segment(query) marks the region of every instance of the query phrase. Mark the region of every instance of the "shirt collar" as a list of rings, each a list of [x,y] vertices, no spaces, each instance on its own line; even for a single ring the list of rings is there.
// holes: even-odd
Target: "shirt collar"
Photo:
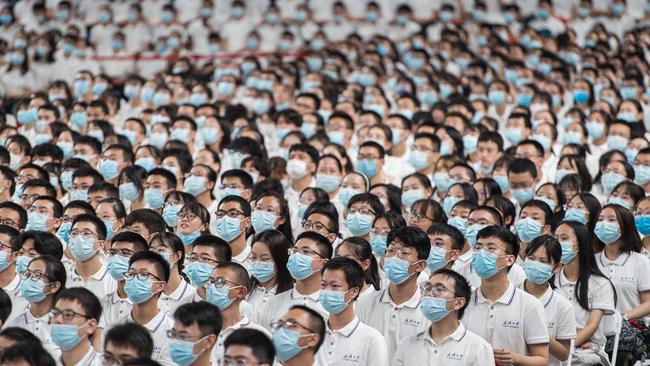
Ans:
[[[244,263],[249,257],[252,251],[251,247],[247,245],[246,245],[244,249],[239,255],[235,256],[232,257],[232,261],[239,263]]]
[[[110,294],[109,300],[111,301],[111,304],[117,304],[117,303],[126,301],[127,303],[132,304],[131,300],[128,299],[128,295],[126,298],[121,298],[118,293],[118,290],[117,290]]]
[[[549,305],[553,298],[555,294],[555,293],[551,287],[552,286],[549,286],[546,291],[539,299],[545,308]]]
[[[47,313],[43,316],[39,318],[36,318],[32,313],[29,307],[25,313],[25,319],[27,324],[31,324],[37,322],[35,321],[39,320],[47,322],[49,321],[49,313]]]
[[[405,302],[397,306],[393,301],[388,290],[389,290],[390,285],[384,289],[380,297],[380,302],[389,303],[393,306],[397,308],[405,307],[410,308],[416,308],[420,305],[421,295],[419,287],[415,291],[411,298],[410,298]]]
[[[425,340],[435,345],[440,345],[451,340],[456,341],[454,342],[459,342],[463,339],[467,332],[467,330],[463,323],[459,320],[459,326],[449,335],[443,339],[440,343],[436,343],[431,336],[428,328],[424,331],[419,334],[419,336],[424,337]]]
[[[158,314],[151,320],[146,324],[143,325],[146,329],[153,333],[155,333],[160,326],[161,326],[165,319],[165,312],[159,310]],[[132,312],[129,312],[128,321],[131,322],[135,322],[132,316]]]
[[[329,324],[327,324],[327,331],[330,333],[338,333],[342,335],[347,338],[351,336],[358,327],[360,323],[360,320],[356,315],[355,318],[343,328],[336,330],[332,330],[329,328]]]
[[[510,305],[510,304],[514,298],[516,292],[516,288],[513,284],[509,282],[508,287],[501,297],[494,302],[497,303],[501,303],[506,305]],[[480,286],[477,291],[476,302],[478,303],[482,303],[489,302],[491,301],[484,297],[480,288]]]
[[[13,292],[17,290],[19,290],[19,286],[21,281],[20,278],[20,276],[16,274],[15,276],[10,283],[5,286],[4,290],[8,292]]]
[[[234,330],[242,328],[244,328],[250,325],[250,320],[244,315],[240,321],[226,328],[229,329]]]
[[[186,281],[182,280],[181,283],[171,294],[168,295],[164,294],[160,296],[164,296],[168,299],[179,301],[183,296],[189,288],[189,284]]]
[[[91,344],[87,353],[74,365],[77,366],[92,365],[94,360],[96,357],[96,352],[92,346]],[[60,357],[61,365],[63,365],[64,364],[61,358]]]
[[[304,295],[298,292],[298,290],[294,287],[291,292],[290,297],[291,295],[291,299],[295,300],[304,298],[308,298],[316,302],[318,302],[320,297],[320,290],[308,295]]]
[[[102,260],[100,269],[94,274],[89,277],[90,280],[91,278],[95,280],[100,281],[104,280],[104,279],[108,272],[107,264],[103,261]],[[72,272],[73,279],[82,279],[80,275],[76,272],[76,267]]]
[[[631,256],[632,255],[628,252],[629,253],[624,253],[620,255],[614,260],[613,261],[608,259],[605,254],[602,250],[598,255],[597,257],[601,265],[605,266],[609,266],[613,265],[621,267],[625,265],[625,264]]]

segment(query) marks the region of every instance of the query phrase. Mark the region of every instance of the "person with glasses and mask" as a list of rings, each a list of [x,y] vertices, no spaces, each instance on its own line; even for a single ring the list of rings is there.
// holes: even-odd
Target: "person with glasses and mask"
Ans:
[[[416,227],[404,227],[391,230],[387,237],[388,246],[385,254],[383,269],[390,283],[385,288],[367,296],[360,298],[355,307],[358,315],[362,322],[375,328],[383,335],[386,340],[389,359],[393,359],[398,343],[401,339],[415,334],[426,329],[426,318],[418,309],[421,297],[420,291],[417,284],[417,277],[427,268],[427,260],[431,247],[430,240],[426,233]]]
[[[378,217],[384,214],[384,207],[378,197],[369,193],[362,193],[352,196],[349,201],[344,215],[347,229],[352,235],[361,237],[369,241],[370,239],[370,232],[372,228],[372,224],[376,217]]]
[[[265,332],[270,338],[271,334],[262,327],[251,321],[247,316],[242,314],[240,305],[244,301],[249,291],[250,278],[247,271],[242,265],[232,262],[225,262],[217,265],[205,286],[206,290],[206,298],[208,302],[218,307],[220,311],[222,319],[222,327],[212,352],[212,358],[213,364],[219,364],[223,358],[224,350],[224,339],[236,329],[246,328],[250,328]]]
[[[319,365],[340,365],[351,359],[357,360],[359,365],[389,365],[385,337],[372,327],[361,322],[354,309],[354,304],[359,297],[365,281],[363,269],[355,260],[344,257],[337,257],[326,263],[321,273],[321,292],[319,301],[328,314],[327,327],[323,344],[316,356]]]
[[[174,364],[180,366],[209,366],[214,364],[211,360],[211,352],[216,343],[222,327],[223,321],[219,310],[215,305],[205,302],[193,302],[181,306],[173,313],[173,327],[167,331],[167,337],[169,344],[169,351]]]
[[[174,232],[188,249],[197,238],[205,234],[210,234],[208,226],[209,225],[210,217],[208,210],[195,199],[191,199],[186,202],[177,215],[177,223]]]
[[[74,219],[70,233],[69,249],[73,258],[73,266],[69,272],[68,277],[68,283],[69,287],[83,287],[87,288],[91,291],[99,298],[103,299],[116,290],[117,286],[116,282],[109,274],[107,265],[103,260],[101,254],[103,250],[106,237],[106,227],[103,222],[95,216],[83,214],[78,216]]]
[[[102,301],[103,313],[98,326],[100,328],[106,329],[118,323],[118,321],[131,311],[132,307],[132,303],[128,298],[127,294],[124,289],[126,282],[124,276],[128,269],[128,262],[131,256],[135,253],[148,250],[148,244],[140,235],[130,232],[117,233],[111,240],[110,247],[107,251],[108,255],[107,266],[108,272],[113,279],[117,282],[116,290],[100,300]]]
[[[302,223],[302,227],[304,231],[311,231],[316,232],[326,237],[335,247],[339,244],[338,239],[339,224],[338,220],[339,216],[335,205],[330,202],[315,202],[310,204],[305,212],[305,218]]]
[[[234,331],[225,339],[224,346],[225,349],[223,361],[224,365],[249,365],[272,366],[275,358],[275,350],[272,342],[270,338],[262,332],[253,329],[243,328]]]
[[[130,256],[128,269],[124,276],[126,282],[124,289],[128,298],[133,304],[132,310],[124,317],[118,320],[118,324],[133,322],[144,326],[150,333],[154,341],[154,349],[151,358],[163,365],[175,366],[175,364],[170,357],[169,346],[169,340],[167,336],[167,330],[171,329],[172,321],[158,306],[158,300],[164,290],[170,275],[170,267],[160,254],[149,251],[141,251]]]
[[[466,315],[466,323],[469,331],[476,333],[492,345],[495,361],[501,365],[549,365],[549,338],[543,305],[537,298],[518,288],[508,279],[508,272],[515,262],[519,252],[519,245],[517,237],[505,227],[493,225],[483,228],[478,232],[472,266],[481,280],[480,287],[473,292]]]
[[[54,308],[55,300],[66,284],[66,271],[58,256],[43,255],[34,258],[29,263],[26,270],[21,275],[20,294],[28,301],[29,305],[21,314],[6,324],[6,327],[18,327],[26,329],[38,337],[43,342],[43,347],[57,360],[61,354],[61,349],[53,340],[50,334],[50,311]]]
[[[294,305],[278,320],[272,323],[272,328],[274,331],[272,340],[276,353],[276,359],[286,366],[312,366],[317,364],[315,357],[323,342],[325,337],[326,325],[323,316],[312,308],[305,305]]]
[[[66,288],[58,295],[54,308],[50,310],[50,334],[53,342],[61,348],[61,357],[59,361],[63,366],[88,365],[98,361],[99,356],[91,344],[91,337],[97,329],[99,320],[102,313],[102,307],[98,298],[90,291],[84,288]]]
[[[106,331],[104,338],[103,352],[101,356],[102,366],[126,364],[139,359],[149,359],[152,354],[154,346],[152,338],[149,331],[144,327],[135,323],[125,323],[116,325]]]
[[[25,299],[21,297],[19,291],[20,277],[16,272],[16,261],[20,248],[16,239],[20,233],[12,227],[5,225],[0,225],[0,286],[5,292],[10,302],[7,317],[1,322],[4,324],[14,318],[26,307],[27,303]]]
[[[491,346],[482,338],[468,330],[461,320],[470,300],[471,294],[471,289],[468,282],[463,276],[452,270],[444,268],[433,273],[420,288],[422,298],[419,309],[431,324],[426,330],[403,339],[399,343],[392,365],[396,366],[420,364],[471,365],[483,364],[488,365],[494,364],[494,358]]]
[[[196,294],[193,301],[201,301],[206,300],[206,290],[204,287],[208,281],[214,269],[219,263],[226,262],[230,262],[232,257],[232,252],[230,246],[222,239],[218,237],[210,235],[205,235],[200,237],[193,243],[192,250],[187,259],[188,265],[187,275],[190,279],[191,283],[196,289]]]
[[[228,242],[232,252],[232,260],[242,265],[248,269],[251,255],[251,247],[248,245],[246,235],[247,230],[251,225],[251,207],[248,201],[241,197],[233,195],[229,195],[222,199],[218,204],[218,208],[214,213],[216,219],[214,231],[217,236]]]
[[[266,306],[260,309],[254,309],[257,311],[255,321],[267,329],[271,329],[271,323],[277,320],[288,311],[291,305],[304,305],[311,308],[323,315],[327,314],[319,303],[320,293],[320,272],[324,264],[333,257],[333,249],[331,244],[323,235],[313,232],[304,232],[299,235],[295,244],[289,251],[290,256],[287,263],[287,267],[291,275],[296,281],[292,289],[276,295],[268,300]]]
[[[150,250],[160,254],[170,266],[170,276],[165,289],[159,300],[159,306],[165,313],[173,313],[179,306],[189,302],[192,302],[196,295],[196,288],[190,284],[190,280],[186,276],[184,268],[185,258],[185,249],[180,239],[173,233],[169,232],[155,233],[150,242]]]
[[[166,231],[165,221],[161,215],[154,210],[148,209],[139,209],[127,214],[122,231],[130,231],[139,234],[149,242],[153,234]]]

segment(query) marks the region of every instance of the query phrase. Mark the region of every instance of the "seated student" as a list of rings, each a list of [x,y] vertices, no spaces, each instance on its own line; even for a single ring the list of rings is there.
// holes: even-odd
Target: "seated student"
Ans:
[[[403,339],[399,343],[392,365],[396,366],[421,364],[432,365],[495,365],[492,349],[489,343],[479,336],[469,331],[461,320],[469,304],[471,295],[471,289],[466,279],[456,272],[446,268],[442,268],[431,274],[430,278],[421,286],[422,300],[420,306],[420,310],[431,324],[426,330]]]
[[[221,184],[219,187],[219,195],[217,198],[218,202],[227,196],[232,195],[241,197],[247,201],[250,201],[252,192],[253,185],[254,185],[252,177],[245,171],[238,168],[229,170],[222,173],[221,178]]]
[[[360,365],[389,365],[385,337],[371,326],[362,323],[355,313],[354,304],[359,297],[364,281],[363,268],[353,259],[342,257],[337,257],[325,263],[321,272],[321,290],[319,302],[328,313],[327,327],[323,344],[316,355],[318,365],[342,365],[348,360],[354,359]]]
[[[59,293],[54,307],[50,312],[50,334],[53,342],[62,349],[60,361],[62,365],[67,366],[92,364],[98,361],[99,357],[92,345],[90,339],[95,332],[102,312],[102,307],[98,298],[88,289],[77,287],[65,289]]]
[[[549,357],[549,339],[545,315],[542,303],[533,296],[519,289],[509,281],[507,273],[515,262],[519,251],[519,244],[515,235],[501,226],[492,225],[481,229],[477,235],[476,253],[472,260],[472,266],[481,280],[480,287],[473,291],[466,317],[466,325],[468,329],[482,337],[491,344],[496,362],[500,364],[547,365]]]
[[[3,298],[6,296],[9,302],[9,307],[5,308],[8,312],[2,321],[2,325],[14,318],[26,307],[27,303],[24,298],[20,296],[19,286],[20,282],[20,277],[16,270],[16,261],[20,248],[16,248],[19,232],[11,226],[4,225],[0,225],[0,286],[5,292]]]
[[[65,288],[66,280],[66,271],[59,258],[46,254],[30,260],[26,269],[21,275],[20,291],[21,295],[30,305],[5,326],[10,327],[20,327],[28,330],[33,333],[43,342],[43,347],[57,360],[61,353],[60,349],[53,341],[50,335],[49,313],[54,306],[57,295]]]
[[[468,221],[470,213],[479,206],[474,203],[466,200],[461,200],[453,206],[446,224],[451,225],[461,232],[464,242],[463,247],[458,257],[454,263],[454,266],[461,266],[470,261],[472,252],[470,247],[465,238],[467,233]]]
[[[174,365],[170,357],[168,340],[165,333],[171,328],[171,321],[158,306],[158,300],[165,287],[169,277],[170,270],[168,264],[159,254],[148,251],[134,253],[129,260],[129,268],[125,276],[126,283],[124,289],[129,299],[133,304],[132,310],[124,317],[120,319],[118,323],[134,322],[143,326],[150,332],[154,341],[154,349],[151,358],[165,365]]]
[[[520,212],[519,219],[515,226],[517,235],[520,241],[520,246],[521,250],[516,262],[521,265],[525,256],[526,249],[528,245],[532,240],[541,235],[545,235],[551,232],[553,223],[553,213],[549,205],[540,200],[534,199],[523,204]]]
[[[104,181],[100,181],[95,183],[88,188],[88,202],[92,207],[96,209],[99,202],[104,199],[111,198],[120,199],[119,195],[119,191],[117,187],[110,183]]]
[[[274,322],[273,344],[275,348],[276,355],[276,359],[286,366],[310,366],[317,365],[315,356],[324,341],[326,327],[324,318],[316,311],[311,308],[304,305],[293,305],[281,318]]]
[[[570,341],[576,337],[576,327],[573,307],[569,301],[554,291],[549,282],[553,276],[560,270],[561,265],[562,249],[558,240],[549,235],[543,235],[534,239],[529,243],[524,254],[524,261],[522,266],[528,279],[519,287],[539,299],[544,306],[549,334],[549,341],[550,365],[558,365],[570,356]]]
[[[358,236],[362,237],[366,240],[370,240],[370,232],[372,228],[372,224],[376,217],[382,216],[384,213],[384,207],[378,197],[369,193],[363,193],[352,196],[349,200],[344,214],[346,227],[353,236]]]
[[[419,280],[423,282],[427,281],[430,276],[430,274],[442,268],[451,269],[455,262],[459,257],[464,245],[464,236],[454,227],[444,223],[435,223],[427,229],[427,234],[431,241],[431,250],[427,262],[427,269],[420,275]]]
[[[181,240],[186,247],[186,250],[192,249],[190,247],[195,240],[197,238],[204,234],[208,234],[210,233],[208,225],[209,225],[210,216],[207,209],[203,206],[194,198],[187,200],[177,215],[177,223],[174,232]]]
[[[246,232],[251,225],[251,207],[248,201],[238,196],[231,195],[223,198],[218,204],[218,208],[215,212],[211,212],[216,218],[215,225],[213,228],[216,235],[226,241],[231,247],[233,261],[243,265],[248,269],[252,247],[247,244]]]
[[[291,249],[291,254],[287,263],[287,267],[291,275],[296,281],[293,289],[276,295],[269,299],[264,309],[256,309],[256,314],[254,321],[267,329],[271,329],[271,324],[282,316],[293,305],[299,304],[307,306],[322,314],[326,313],[319,302],[320,286],[320,271],[325,263],[332,258],[333,250],[329,241],[323,236],[314,232],[304,232],[299,235],[295,244]]]
[[[36,198],[40,196],[44,196],[49,197],[56,198],[56,190],[52,186],[47,180],[33,179],[23,184],[19,204],[26,210],[31,206]]]
[[[0,354],[4,353],[6,349],[16,344],[21,343],[27,343],[32,344],[36,346],[42,347],[41,341],[35,334],[31,332],[26,329],[19,327],[3,327],[0,331]]]
[[[487,206],[479,206],[470,212],[466,234],[466,239],[471,249],[472,259],[475,254],[476,250],[474,250],[477,240],[477,233],[483,228],[492,225],[503,225],[503,219],[501,213],[495,208]],[[465,263],[456,263],[452,268],[466,278],[469,282],[473,290],[479,287],[480,283],[480,278],[476,273],[472,265],[472,261],[470,260]],[[525,280],[525,273],[516,262],[510,269],[508,273],[508,278],[513,285],[517,286]]]
[[[72,181],[72,187],[70,191],[70,201],[78,200],[88,202],[88,191],[91,186],[98,182],[103,181],[103,178],[99,172],[92,168],[87,167],[77,169],[73,174]]]
[[[185,248],[180,239],[173,233],[167,231],[162,233],[155,233],[151,239],[150,250],[160,254],[170,266],[170,277],[166,287],[159,300],[159,306],[161,310],[169,314],[173,314],[173,311],[179,306],[185,303],[192,302],[196,295],[196,288],[190,284],[184,272],[185,254]]]
[[[19,343],[6,349],[0,357],[0,364],[4,365],[51,366],[55,366],[56,364],[52,355],[47,352],[44,352],[42,347],[29,343]]]
[[[416,227],[405,227],[392,230],[387,237],[388,246],[384,260],[384,271],[390,283],[387,287],[368,296],[361,298],[356,305],[357,314],[362,322],[376,328],[386,339],[389,360],[393,358],[398,342],[405,337],[416,334],[426,328],[426,318],[418,309],[421,296],[417,283],[417,278],[425,269],[431,246],[429,239],[425,233]]]
[[[59,201],[56,198],[48,196],[38,196],[27,209],[28,215],[28,220],[26,230],[46,231],[53,234],[56,234],[62,222],[63,211],[63,207]]]
[[[210,358],[211,352],[216,342],[222,327],[222,318],[218,308],[212,304],[205,302],[191,302],[183,305],[176,309],[173,315],[173,326],[167,334],[169,345],[169,351],[172,359],[177,365],[184,366],[208,366],[212,365]]]
[[[373,254],[370,244],[362,238],[358,237],[351,237],[342,241],[335,251],[335,257],[345,257],[353,260],[360,265],[364,273],[364,281],[359,294],[359,298],[369,295],[381,289],[381,279],[379,273],[379,266],[376,258]]]
[[[271,339],[264,333],[254,329],[246,328],[242,328],[234,331],[224,340],[224,351],[223,365],[239,364],[252,365],[273,365],[275,357],[275,350]]]
[[[155,168],[147,173],[147,178],[143,185],[144,189],[144,197],[147,208],[151,209],[161,214],[162,214],[164,199],[167,193],[176,189],[177,181],[175,175],[166,169],[162,168]]]
[[[241,313],[240,305],[248,293],[250,280],[248,273],[242,265],[234,262],[224,262],[217,265],[212,273],[208,282],[205,286],[207,289],[206,296],[206,300],[219,308],[222,319],[222,327],[215,346],[212,353],[212,359],[214,364],[219,364],[223,356],[223,343],[225,338],[234,330],[242,328],[250,328],[262,331],[271,335],[264,328],[254,323],[246,316]]]
[[[304,220],[302,220],[301,224],[303,231],[313,231],[325,236],[336,248],[338,245],[340,240],[338,236],[339,230],[339,215],[334,204],[330,202],[314,202],[308,206],[304,214]]]
[[[205,235],[197,238],[192,246],[192,251],[187,260],[188,264],[187,275],[190,280],[192,285],[196,288],[196,294],[193,301],[201,301],[206,299],[206,290],[204,287],[208,281],[214,269],[219,263],[231,261],[231,250],[229,245],[222,239],[218,237],[210,235]]]
[[[66,247],[69,241],[69,233],[72,225],[73,219],[77,216],[81,214],[86,214],[95,215],[95,209],[86,202],[82,201],[70,201],[64,208],[62,218],[62,222],[57,232],[57,236],[62,242]],[[66,259],[72,257],[70,253],[66,252]]]
[[[138,234],[131,232],[122,232],[114,236],[111,240],[110,246],[108,250],[107,270],[110,275],[117,283],[115,291],[100,300],[102,302],[103,314],[98,327],[104,329],[106,329],[118,323],[118,321],[131,311],[133,303],[129,300],[124,288],[126,281],[124,276],[128,270],[128,262],[131,256],[135,253],[148,250],[147,242]]]
[[[165,223],[163,217],[156,211],[149,209],[140,209],[131,212],[126,218],[123,229],[125,231],[130,231],[139,234],[149,242],[154,233],[158,233],[166,231]]]
[[[146,359],[151,357],[154,346],[153,340],[149,331],[144,327],[135,323],[126,323],[113,326],[104,333],[104,341],[101,359],[104,365],[126,364],[137,359]]]
[[[1,224],[10,226],[17,230],[21,230],[25,228],[27,224],[28,218],[26,210],[19,205],[13,202],[5,201],[0,203],[0,222]]]
[[[106,238],[106,228],[103,222],[95,216],[87,215],[78,215],[74,220],[70,233],[70,241],[69,248],[74,260],[73,265],[68,275],[68,287],[86,287],[95,294],[98,298],[103,299],[116,290],[117,284],[115,280],[109,275],[107,266],[104,262],[101,256],[103,249],[103,242]]]
[[[288,252],[291,246],[289,242],[283,234],[276,230],[267,230],[253,237],[252,241],[249,272],[251,276],[251,288],[247,296],[247,300],[255,311],[261,311],[260,309],[266,306],[268,300],[275,295],[289,290],[293,287],[294,281],[287,268],[287,264],[289,256]]]

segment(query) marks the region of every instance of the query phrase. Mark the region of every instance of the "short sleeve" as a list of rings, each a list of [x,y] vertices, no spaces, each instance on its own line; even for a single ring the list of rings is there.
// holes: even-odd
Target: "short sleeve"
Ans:
[[[598,309],[603,311],[604,315],[610,315],[614,313],[615,307],[614,298],[615,298],[613,285],[606,279],[601,277],[602,281],[590,281],[589,286],[589,297],[592,299],[591,310]]]
[[[562,297],[558,296],[556,309],[557,315],[556,333],[554,337],[559,340],[568,340],[576,338],[577,334],[577,327],[575,319],[575,315],[574,310],[570,303]]]
[[[545,312],[541,303],[533,298],[534,301],[526,301],[527,310],[525,315],[524,338],[526,344],[540,344],[549,342],[549,338]]]
[[[638,281],[638,291],[641,292],[650,291],[650,260],[642,254],[638,254],[638,271],[637,275]]]

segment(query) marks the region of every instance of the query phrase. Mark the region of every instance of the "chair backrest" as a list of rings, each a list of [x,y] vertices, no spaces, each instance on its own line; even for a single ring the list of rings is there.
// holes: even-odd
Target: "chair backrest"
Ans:
[[[614,336],[620,334],[622,326],[622,315],[617,311],[613,314],[604,316],[601,321],[601,325],[603,332],[605,336]]]

